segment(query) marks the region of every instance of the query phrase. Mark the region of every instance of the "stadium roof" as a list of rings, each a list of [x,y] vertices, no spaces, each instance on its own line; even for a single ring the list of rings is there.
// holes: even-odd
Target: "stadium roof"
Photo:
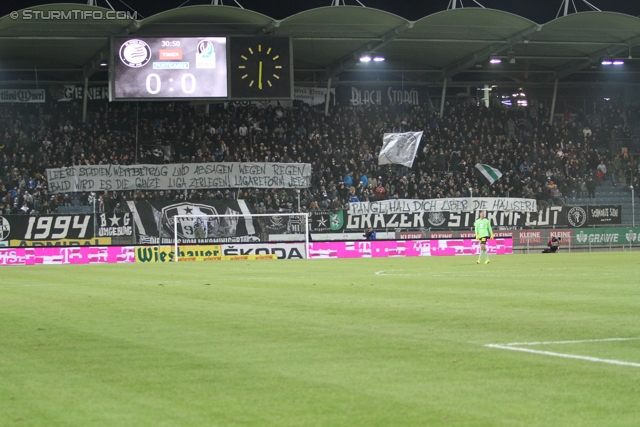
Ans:
[[[138,21],[119,11],[115,19],[94,19],[99,15],[105,16],[109,9],[77,4],[48,4],[15,12],[0,19],[0,83],[81,82],[85,77],[106,82],[106,68],[99,65],[108,61],[109,37],[119,35],[251,35],[270,34],[291,36],[293,41],[295,78],[297,84],[325,84],[330,76],[334,84],[349,81],[387,81],[442,82],[445,77],[454,85],[496,81],[517,84],[547,84],[559,78],[566,82],[596,83],[611,67],[606,69],[599,64],[604,58],[618,58],[627,61],[623,69],[616,70],[618,82],[630,84],[640,68],[640,18],[613,12],[583,12],[572,14],[541,24],[513,14],[493,9],[467,8],[444,11],[413,21],[380,10],[355,6],[329,6],[310,10],[279,20],[249,10],[227,6],[193,6],[172,9]],[[386,57],[386,62],[363,64],[358,59],[364,53],[374,53]],[[70,14],[71,19],[56,19],[58,11]],[[502,59],[502,64],[489,64],[488,60],[495,57]]]

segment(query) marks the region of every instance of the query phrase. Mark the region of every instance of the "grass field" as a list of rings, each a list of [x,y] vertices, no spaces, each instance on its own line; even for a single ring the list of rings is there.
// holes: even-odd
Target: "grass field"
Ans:
[[[640,426],[640,287],[640,253],[617,253],[493,256],[491,265],[475,265],[475,257],[182,263],[87,266],[3,267],[0,286],[0,426],[515,426]],[[600,341],[613,338],[633,338],[637,340]],[[485,346],[509,344],[516,349]]]

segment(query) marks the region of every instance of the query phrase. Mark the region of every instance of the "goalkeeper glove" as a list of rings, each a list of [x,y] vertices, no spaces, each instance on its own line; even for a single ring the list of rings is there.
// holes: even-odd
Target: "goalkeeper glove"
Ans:
[[[491,233],[490,239],[494,239],[494,235],[492,234]]]

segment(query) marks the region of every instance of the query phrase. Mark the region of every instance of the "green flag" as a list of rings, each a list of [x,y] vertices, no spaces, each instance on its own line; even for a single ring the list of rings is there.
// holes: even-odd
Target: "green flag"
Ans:
[[[485,164],[478,163],[475,166],[482,176],[488,181],[490,185],[499,179],[503,174],[497,169]]]

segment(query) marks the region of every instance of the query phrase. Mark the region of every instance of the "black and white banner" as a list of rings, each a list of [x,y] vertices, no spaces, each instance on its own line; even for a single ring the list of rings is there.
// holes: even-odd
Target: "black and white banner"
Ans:
[[[284,215],[272,214],[274,215],[254,217],[254,222],[258,224],[260,230],[263,234],[274,235],[302,235],[304,239],[305,229],[305,217],[302,215]]]
[[[44,89],[0,89],[0,103],[44,103],[46,95]]]
[[[588,206],[588,225],[613,224],[622,224],[621,211],[621,205],[602,205],[600,206]]]
[[[381,214],[347,214],[345,226],[345,231],[362,231],[370,227],[379,230],[385,229],[396,230],[413,230],[428,229],[445,230],[468,229],[472,228],[477,217],[476,212],[415,212],[413,213]],[[540,213],[508,212],[502,211],[486,211],[487,217],[491,222],[493,227],[521,228],[528,222],[532,226],[549,226],[561,223],[561,212],[553,213],[547,210]]]
[[[390,104],[397,105],[407,104],[412,105],[419,105],[427,102],[428,95],[426,86],[412,86],[408,85],[400,86],[378,86],[361,85],[357,86],[338,86],[336,94],[339,104],[348,104],[352,106],[369,105],[386,105]]]
[[[325,103],[326,99],[327,90],[326,88],[308,87],[294,86],[294,99],[305,103],[313,106]],[[330,92],[330,99],[333,99],[333,103],[335,106],[335,89],[331,87]]]
[[[94,237],[94,222],[93,215],[87,214],[79,215],[43,215],[39,216],[31,215],[8,215],[0,218],[1,233],[0,240],[41,241],[49,241],[75,239],[90,239]]]
[[[260,228],[249,215],[250,212],[244,200],[233,201],[215,201],[195,203],[184,202],[178,203],[156,202],[127,202],[127,206],[130,211],[137,230],[138,244],[174,244],[174,225],[177,221],[177,234],[180,243],[187,244],[250,242],[259,242]],[[176,215],[231,215],[223,218],[185,217],[176,217]]]
[[[533,199],[513,198],[446,198],[444,199],[429,199],[425,200],[405,199],[399,199],[370,202],[353,202],[348,204],[347,209],[348,213],[353,214],[383,214],[429,212],[448,212],[471,211],[485,210],[521,212],[537,212],[537,201]]]
[[[306,163],[257,163],[226,162],[222,163],[186,163],[158,165],[149,164],[124,166],[114,165],[75,166],[55,169],[47,169],[47,177],[50,193],[92,191],[135,190],[148,190],[234,188],[305,188],[310,186],[311,172],[311,165]]]
[[[564,206],[553,206],[534,212],[527,212],[487,210],[486,215],[496,230],[504,229],[539,228],[553,227],[576,228],[606,224],[621,224],[621,206],[578,206],[574,207]],[[435,211],[431,212],[381,213],[355,214],[347,211],[344,229],[348,231],[361,231],[371,227],[378,229],[391,229],[414,230],[427,229],[446,230],[469,229],[473,227],[477,216],[476,211],[456,212]]]
[[[151,161],[155,164],[162,164],[166,161],[171,161],[172,148],[170,145],[152,144],[146,144],[142,146],[142,150],[141,154],[144,156],[144,161]]]
[[[309,222],[310,220],[310,231],[316,233],[323,233],[328,232],[332,233],[343,232],[344,226],[345,211],[343,210],[332,211],[324,210],[319,210],[310,212]]]
[[[131,219],[131,213],[102,213],[98,215],[98,225],[96,233],[96,237],[114,237],[133,236],[133,223]]]
[[[53,99],[59,102],[66,102],[74,100],[84,100],[84,85],[51,85],[49,88],[49,93]],[[108,100],[108,86],[89,86],[87,92],[87,97],[88,101],[93,101],[95,100],[104,101]]]

